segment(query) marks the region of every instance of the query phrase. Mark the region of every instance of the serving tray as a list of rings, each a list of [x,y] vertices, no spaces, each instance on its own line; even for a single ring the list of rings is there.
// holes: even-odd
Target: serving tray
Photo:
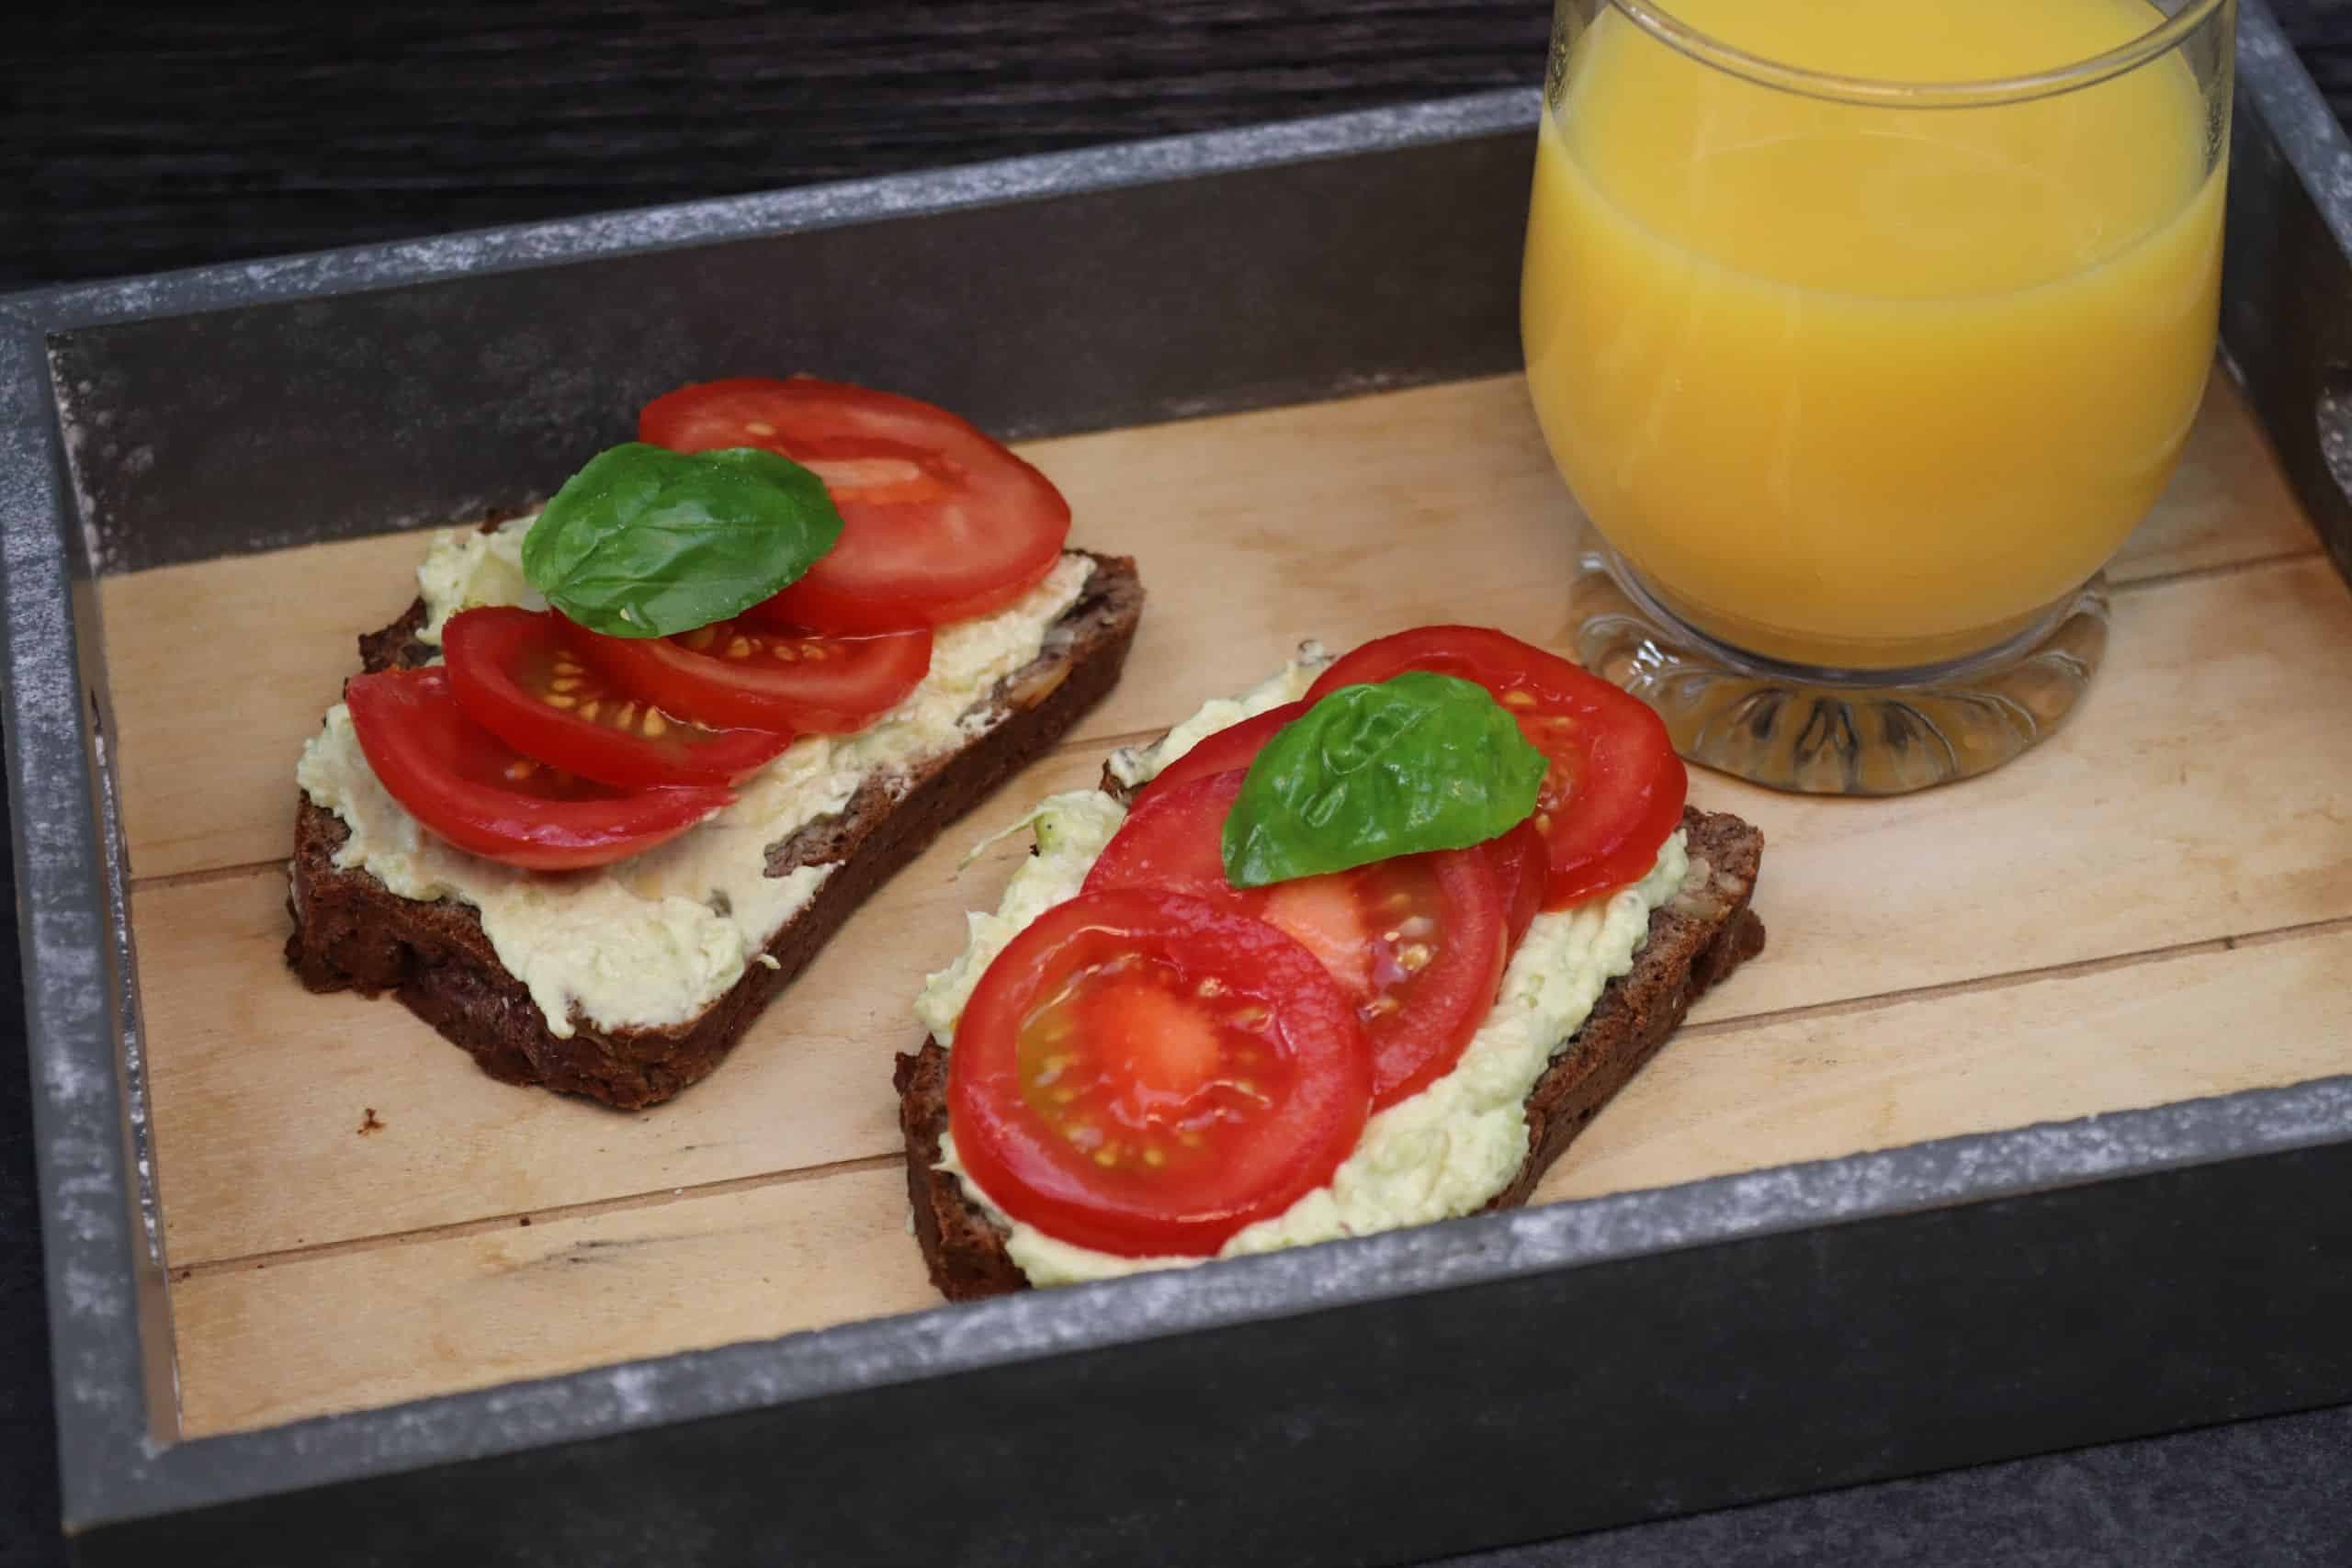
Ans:
[[[711,1562],[831,1555],[864,1561],[1390,1561],[2352,1396],[2352,514],[2327,463],[2346,335],[2346,212],[2311,195],[2351,154],[2258,4],[2244,11],[2223,367],[2175,487],[2116,565],[2115,640],[2089,705],[2057,740],[1984,781],[1894,802],[1799,800],[1700,775],[1694,797],[1765,829],[1768,953],[1717,993],[1551,1173],[1532,1210],[1192,1271],[948,1310],[930,1293],[905,1219],[888,1062],[919,1036],[906,1003],[1018,859],[1008,844],[959,869],[968,844],[1313,634],[1339,645],[1425,619],[1478,619],[1556,646],[1565,636],[1574,523],[1516,381],[1516,271],[1537,104],[1532,93],[12,299],[5,310],[6,695],[68,1520],[82,1561]],[[797,367],[908,389],[1015,435],[1072,498],[1080,544],[1138,555],[1152,598],[1126,681],[1069,741],[889,885],[703,1087],[634,1117],[492,1083],[392,1003],[304,994],[278,963],[293,758],[370,630],[406,604],[421,525],[541,494],[673,384]]]

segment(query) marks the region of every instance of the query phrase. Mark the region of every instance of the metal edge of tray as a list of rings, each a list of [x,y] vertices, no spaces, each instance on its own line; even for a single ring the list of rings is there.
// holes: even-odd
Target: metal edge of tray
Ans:
[[[983,1380],[1007,1367],[1087,1364],[1142,1342],[1194,1348],[1304,1311],[1333,1319],[1442,1292],[1457,1300],[1697,1254],[1729,1255],[1790,1231],[1830,1227],[1806,1243],[1817,1254],[1841,1236],[1982,1208],[2029,1213],[2056,1199],[2105,1194],[2207,1164],[2308,1173],[2310,1156],[2333,1157],[2352,1124],[2346,1084],[2335,1080],[2037,1129],[1986,1135],[1455,1224],[1179,1276],[921,1314],[165,1447],[147,1439],[136,1323],[134,1227],[106,966],[107,916],[71,606],[74,510],[38,364],[44,335],[58,326],[141,314],[156,296],[125,285],[5,301],[7,415],[0,484],[6,549],[8,764],[18,821],[16,834],[67,1506],[93,1559],[153,1540],[157,1516],[185,1509],[187,1529],[250,1522],[260,1497],[318,1487],[372,1530],[345,1543],[356,1552],[390,1551],[402,1475],[453,1488],[467,1459],[546,1467],[562,1454],[695,1451],[739,1439],[752,1451],[784,1436],[760,1423],[782,1402],[832,1407],[931,1379]],[[1532,94],[1482,98],[1476,135],[1524,126]],[[1815,1467],[1814,1480],[1857,1479],[1920,1460],[1888,1439],[1857,1468]],[[1749,1485],[1627,1504],[1623,1517],[1765,1494]],[[873,211],[916,210],[926,176],[913,176]],[[2313,1398],[2342,1397],[2332,1364],[2308,1388]],[[2267,1389],[2233,1412],[2280,1405]],[[407,281],[442,276],[409,256]],[[311,281],[350,278],[341,259]],[[517,1516],[544,1521],[545,1497]],[[1317,145],[1350,151],[1343,135]]]
[[[2239,0],[2237,122],[2227,228],[2225,277],[2263,279],[2268,287],[2225,288],[2222,333],[2228,351],[2290,482],[2339,570],[2352,582],[2352,143],[2262,0]]]
[[[1003,1298],[188,1443],[157,1455],[130,1517],[85,1537],[90,1568],[175,1559],[262,1568],[447,1561],[536,1564],[828,1561],[989,1563],[1398,1561],[2352,1397],[2352,1351],[2335,1305],[2352,1293],[2352,1213],[2309,1213],[2309,1195],[2352,1183],[2352,1078],[2338,1078],[1476,1218],[1180,1272]]]

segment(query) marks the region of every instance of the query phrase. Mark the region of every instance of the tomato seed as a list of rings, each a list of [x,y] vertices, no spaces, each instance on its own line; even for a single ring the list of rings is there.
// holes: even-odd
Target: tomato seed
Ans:
[[[581,683],[577,677],[560,675],[550,682],[550,689],[560,693],[575,691]]]
[[[598,700],[591,699],[581,705],[578,715],[584,719],[594,720],[600,706]]]
[[[1148,1145],[1144,1150],[1142,1156],[1143,1162],[1148,1167],[1157,1168],[1164,1165],[1166,1156],[1161,1148],[1157,1145]]]
[[[741,660],[746,658],[752,650],[752,645],[747,637],[737,636],[731,639],[726,650],[728,658]]]
[[[703,626],[686,635],[685,641],[688,648],[696,651],[707,649],[716,638],[716,629],[710,626]]]
[[[570,709],[575,706],[577,699],[571,695],[555,693],[550,693],[545,696],[544,701],[549,705],[561,709]]]
[[[667,723],[661,712],[657,709],[649,708],[644,716],[643,725],[644,734],[650,738],[658,738],[666,732]]]
[[[618,728],[627,728],[635,725],[636,706],[634,701],[624,704],[614,721]]]

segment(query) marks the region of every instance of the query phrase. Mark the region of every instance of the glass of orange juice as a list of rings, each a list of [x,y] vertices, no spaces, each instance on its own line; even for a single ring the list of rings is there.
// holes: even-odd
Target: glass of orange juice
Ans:
[[[1846,795],[1896,793],[1976,773],[2014,757],[2056,727],[2080,699],[2106,648],[2102,567],[2166,485],[2196,412],[2214,355],[2232,65],[2233,0],[1558,0],[1524,262],[1521,322],[1530,390],[1551,451],[1591,527],[1575,594],[1583,661],[1652,702],[1690,759],[1776,787]]]

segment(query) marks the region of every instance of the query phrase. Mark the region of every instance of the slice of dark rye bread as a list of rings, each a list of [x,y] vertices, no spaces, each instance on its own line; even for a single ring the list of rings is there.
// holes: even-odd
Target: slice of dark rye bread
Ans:
[[[1704,884],[1688,887],[1652,913],[1645,943],[1629,972],[1605,986],[1591,1012],[1525,1099],[1528,1154],[1510,1185],[1486,1207],[1498,1209],[1524,1203],[1545,1169],[1678,1027],[1694,999],[1765,946],[1765,928],[1749,906],[1764,846],[1760,831],[1736,817],[1686,808],[1683,820],[1690,857],[1708,867]],[[956,1177],[937,1168],[941,1137],[947,1128],[948,1051],[932,1039],[915,1055],[899,1055],[896,1073],[915,1233],[935,1287],[953,1301],[978,1298],[1027,1288],[1028,1281],[1006,1250],[1004,1235],[986,1213],[967,1200]]]
[[[665,1100],[712,1071],[775,991],[795,977],[855,908],[957,819],[1060,739],[1116,683],[1135,635],[1145,594],[1132,558],[1099,556],[1081,598],[1056,622],[1038,658],[1002,681],[983,705],[1005,716],[975,740],[909,772],[878,775],[864,784],[843,812],[811,823],[768,849],[768,875],[780,876],[803,864],[837,864],[813,898],[766,945],[775,967],[753,963],[732,988],[687,1023],[658,1028],[602,1029],[574,1011],[571,1037],[555,1036],[526,988],[499,963],[474,908],[455,900],[425,902],[397,896],[364,869],[338,869],[333,862],[348,831],[336,814],[300,796],[288,903],[295,927],[286,944],[286,960],[311,990],[391,991],[416,1015],[470,1053],[492,1077],[580,1094],[621,1109],[638,1109]],[[426,611],[421,600],[393,625],[358,639],[366,671],[420,665],[439,650],[414,639]]]

